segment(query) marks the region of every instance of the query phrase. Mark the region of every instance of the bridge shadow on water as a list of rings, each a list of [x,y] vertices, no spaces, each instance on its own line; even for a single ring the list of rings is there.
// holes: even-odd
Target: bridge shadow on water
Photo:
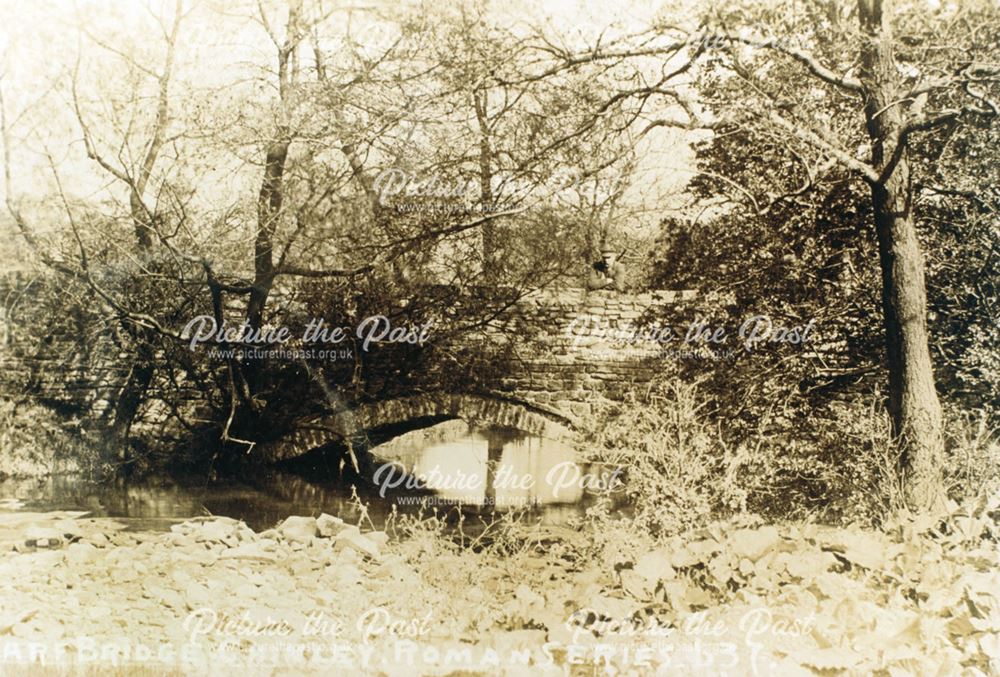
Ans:
[[[593,470],[576,462],[576,451],[565,444],[509,428],[471,425],[463,420],[445,417],[429,417],[368,432],[368,449],[372,455],[367,474],[355,472],[343,445],[329,444],[300,457],[271,466],[249,467],[216,477],[197,475],[145,477],[141,480],[98,482],[75,476],[57,476],[42,480],[0,481],[0,497],[21,499],[28,510],[87,510],[94,516],[118,517],[136,529],[166,529],[177,520],[208,514],[234,517],[259,530],[271,527],[290,515],[318,515],[325,512],[356,522],[364,511],[376,528],[382,528],[391,514],[438,515],[453,524],[464,518],[464,529],[473,532],[501,512],[514,510],[543,525],[560,526],[579,516],[596,500],[594,494],[581,488],[580,478]]]
[[[578,463],[576,450],[565,443],[536,436],[517,429],[493,425],[477,425],[449,417],[428,417],[368,431],[366,447],[359,452],[361,473],[355,471],[343,443],[333,443],[275,466],[302,480],[285,486],[310,497],[325,491],[341,492],[346,484],[356,487],[358,497],[382,520],[394,510],[402,514],[433,514],[435,510],[448,521],[456,521],[462,516],[474,523],[491,519],[497,512],[517,511],[545,524],[562,524],[582,514],[595,498],[581,487],[580,477],[588,472],[588,466]]]

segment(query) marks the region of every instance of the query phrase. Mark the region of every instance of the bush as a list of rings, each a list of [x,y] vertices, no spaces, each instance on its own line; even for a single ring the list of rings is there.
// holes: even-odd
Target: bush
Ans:
[[[626,473],[625,497],[634,508],[634,518],[637,524],[655,534],[672,533],[722,514],[745,511],[748,494],[752,491],[741,471],[752,453],[748,446],[733,447],[724,442],[721,434],[702,413],[705,403],[699,396],[697,385],[671,380],[654,383],[642,396],[629,395],[622,404],[609,406],[595,417],[595,421],[606,421],[604,427],[590,432],[595,444],[590,460],[624,468]]]
[[[985,412],[974,413],[960,412],[947,412],[948,463],[944,472],[950,497],[959,502],[983,495],[994,495],[1000,492],[1000,430],[995,421]]]
[[[0,478],[13,477],[35,477],[54,473],[97,472],[102,468],[102,462],[94,446],[87,443],[84,437],[69,433],[64,427],[73,423],[63,421],[53,410],[34,404],[16,403],[10,400],[0,399]]]
[[[659,537],[741,514],[771,520],[806,519],[827,523],[876,527],[905,508],[898,447],[893,440],[889,418],[880,397],[830,402],[803,413],[804,403],[791,401],[762,413],[752,426],[735,425],[717,399],[705,392],[705,383],[663,379],[643,395],[630,397],[620,405],[609,404],[599,413],[590,436],[595,445],[589,459],[626,469],[624,497],[633,510],[637,526]],[[944,473],[950,496],[957,502],[1000,491],[1000,443],[995,425],[987,414],[952,413],[947,416],[948,460]]]

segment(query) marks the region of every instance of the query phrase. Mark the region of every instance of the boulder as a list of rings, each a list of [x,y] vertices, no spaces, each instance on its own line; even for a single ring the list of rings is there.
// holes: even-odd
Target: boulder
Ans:
[[[109,537],[111,544],[118,546],[132,546],[135,542],[130,534],[122,532],[114,532]]]
[[[334,551],[337,552],[345,548],[351,549],[369,558],[377,560],[380,558],[380,549],[376,542],[361,534],[357,527],[351,527],[340,532],[334,539]]]
[[[23,535],[26,543],[29,547],[48,548],[57,548],[62,546],[64,533],[60,530],[52,527],[48,527],[31,525],[25,528]]]
[[[364,578],[362,571],[355,566],[350,564],[346,564],[337,568],[333,575],[335,579],[337,587],[351,586],[360,583]]]
[[[236,547],[231,548],[225,551],[220,555],[220,559],[227,559],[250,560],[270,562],[276,562],[278,558],[275,553],[265,550],[261,544],[255,543],[243,543]]]
[[[341,564],[348,563],[354,563],[358,562],[361,556],[357,550],[349,547],[343,547],[337,548],[335,544],[334,551],[337,555],[337,562]],[[382,571],[381,567],[378,571]]]
[[[730,535],[730,541],[733,551],[740,557],[755,562],[774,548],[781,542],[781,538],[776,528],[772,526],[766,526],[755,529],[738,529]]]
[[[93,532],[83,539],[83,541],[99,548],[103,548],[110,545],[110,540],[104,533],[98,532]]]
[[[213,520],[194,525],[193,534],[194,532],[196,542],[226,542],[235,541],[234,526],[232,523],[220,520]]]
[[[69,539],[78,539],[86,535],[86,528],[77,520],[66,519],[57,521],[53,524],[53,528],[59,530],[63,535]]]
[[[327,538],[332,538],[349,526],[343,520],[338,517],[323,513],[316,521],[318,531],[320,536]]]
[[[67,550],[67,562],[72,565],[77,566],[83,565],[88,563],[98,554],[98,550],[93,544],[82,542],[70,544]]]
[[[316,517],[290,516],[276,528],[280,535],[287,541],[291,543],[309,543],[318,533]]]
[[[389,538],[387,533],[383,531],[373,531],[365,534],[366,538],[372,541],[380,548],[384,547],[388,542]]]

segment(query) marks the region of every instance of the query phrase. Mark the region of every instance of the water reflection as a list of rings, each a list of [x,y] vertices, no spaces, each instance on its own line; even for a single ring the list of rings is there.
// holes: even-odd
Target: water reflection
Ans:
[[[76,475],[58,475],[49,478],[0,481],[0,496],[24,501],[23,510],[77,510],[88,511],[91,516],[121,518],[135,528],[146,529],[164,529],[181,517],[207,514],[196,482],[191,482],[189,486],[169,480],[153,480],[136,483],[121,479],[98,482]]]
[[[194,516],[221,515],[243,520],[255,530],[270,528],[290,515],[318,515],[325,511],[356,522],[358,515],[349,487],[318,484],[293,474],[264,469],[259,477],[248,479],[224,478],[210,481],[202,477],[147,478],[140,481],[95,482],[78,476],[67,476],[41,481],[0,481],[0,497],[24,500],[23,510],[86,510],[94,517],[114,517],[136,529],[166,530],[174,523]],[[375,524],[383,523],[389,512],[390,506],[370,502],[369,510]],[[362,500],[369,502],[369,498],[362,492]]]
[[[377,458],[399,463],[414,476],[424,478],[425,485],[435,490],[438,497],[446,501],[505,507],[525,507],[578,503],[585,493],[579,483],[571,480],[584,471],[575,461],[575,450],[564,443],[527,434],[515,429],[473,426],[461,421],[450,421],[413,433],[409,433],[371,450]],[[383,477],[391,476],[398,482],[399,476],[383,471]]]
[[[378,487],[358,485],[356,491],[371,521],[380,528],[392,512],[415,513],[428,504],[461,503],[464,510],[481,513],[504,508],[531,509],[543,524],[562,524],[583,512],[587,496],[577,483],[570,486],[553,485],[553,468],[581,468],[574,463],[574,450],[566,445],[525,434],[517,430],[471,426],[461,421],[450,421],[405,434],[373,449],[378,458],[395,461],[408,472],[418,475],[436,469],[442,476],[476,477],[475,485],[468,482],[434,492],[408,490],[402,486],[381,496]],[[95,482],[76,476],[60,476],[37,480],[0,480],[0,497],[24,500],[23,510],[87,510],[93,516],[117,517],[137,529],[168,529],[172,522],[200,515],[223,515],[243,520],[256,530],[272,527],[289,515],[318,515],[324,511],[354,522],[359,519],[359,502],[353,498],[352,487],[334,478],[264,468],[240,478],[160,477],[134,481]]]

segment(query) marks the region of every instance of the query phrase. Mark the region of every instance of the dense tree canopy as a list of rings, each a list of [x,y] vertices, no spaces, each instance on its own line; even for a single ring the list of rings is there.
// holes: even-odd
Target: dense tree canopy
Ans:
[[[646,16],[617,15],[574,30],[547,19],[540,6],[482,2],[340,8],[318,0],[189,4],[179,0],[149,8],[127,7],[66,18],[55,5],[38,6],[39,36],[68,22],[79,40],[57,58],[0,78],[6,202],[18,245],[73,292],[55,303],[129,357],[102,424],[112,445],[127,449],[133,422],[164,409],[174,432],[211,431],[210,439],[246,446],[286,417],[280,396],[312,366],[192,356],[179,332],[186,319],[201,313],[254,328],[302,320],[309,309],[351,319],[388,307],[405,319],[444,318],[459,295],[477,309],[449,330],[472,332],[529,289],[575,283],[603,241],[615,240],[631,251],[634,283],[718,291],[732,317],[752,312],[825,326],[824,344],[795,364],[795,377],[759,390],[768,397],[796,390],[818,411],[835,395],[883,387],[917,505],[934,503],[945,442],[937,390],[950,406],[995,407],[998,375],[996,321],[996,130],[1000,15],[994,3],[850,2],[672,4]],[[365,391],[364,363],[307,382],[329,383]],[[655,166],[657,144],[674,143],[667,166]],[[780,368],[787,355],[777,353],[758,376]],[[7,60],[30,51],[12,43]]]

